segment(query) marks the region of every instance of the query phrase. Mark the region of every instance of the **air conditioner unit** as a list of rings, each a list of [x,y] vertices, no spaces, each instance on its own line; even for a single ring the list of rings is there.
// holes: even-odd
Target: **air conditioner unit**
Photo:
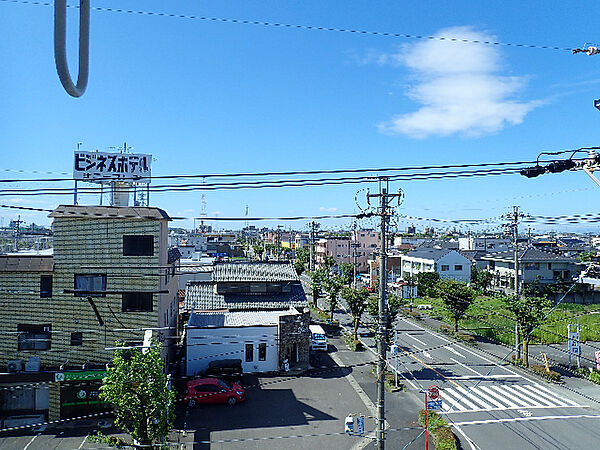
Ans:
[[[39,372],[41,368],[41,360],[39,356],[32,356],[28,358],[28,360],[25,365],[25,371],[28,372]]]
[[[7,371],[10,373],[14,373],[22,371],[23,365],[23,361],[21,360],[11,360],[10,362],[9,360],[7,367]]]

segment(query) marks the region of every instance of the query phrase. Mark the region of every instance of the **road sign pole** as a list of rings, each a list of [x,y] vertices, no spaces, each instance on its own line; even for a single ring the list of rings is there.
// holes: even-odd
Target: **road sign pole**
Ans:
[[[428,450],[428,414],[427,401],[428,393],[429,392],[425,391],[425,439],[425,450]]]

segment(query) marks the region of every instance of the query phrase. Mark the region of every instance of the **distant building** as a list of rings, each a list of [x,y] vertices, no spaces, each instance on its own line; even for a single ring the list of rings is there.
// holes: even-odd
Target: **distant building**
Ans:
[[[475,251],[482,251],[488,253],[506,251],[512,248],[512,240],[504,237],[488,236],[476,236],[470,235],[465,237],[459,237],[458,240],[460,250]]]

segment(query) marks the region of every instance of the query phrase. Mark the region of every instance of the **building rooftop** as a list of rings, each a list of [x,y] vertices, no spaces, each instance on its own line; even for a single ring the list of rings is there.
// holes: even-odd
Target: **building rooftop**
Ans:
[[[132,219],[171,220],[167,213],[162,209],[154,207],[132,207],[94,206],[64,205],[60,205],[48,215],[52,218],[111,218]]]
[[[233,262],[215,263],[213,271],[213,282],[270,282],[293,281],[300,281],[293,265],[288,262],[253,262],[241,261],[239,262]]]
[[[406,256],[415,258],[426,259],[437,260],[449,253],[453,250],[448,248],[442,249],[426,247],[421,246],[407,253]]]
[[[278,325],[280,317],[285,315],[298,314],[297,309],[291,308],[286,311],[255,311],[233,312],[212,312],[192,313],[188,323],[188,327],[207,328],[235,327],[256,326],[274,326]]]
[[[575,258],[567,257],[555,253],[544,251],[531,246],[524,248],[520,248],[518,252],[519,253],[518,257],[520,262],[556,262],[579,263],[579,260]],[[514,261],[514,253],[513,249],[508,251],[487,254],[480,259],[488,260],[503,261],[507,261],[511,262]]]

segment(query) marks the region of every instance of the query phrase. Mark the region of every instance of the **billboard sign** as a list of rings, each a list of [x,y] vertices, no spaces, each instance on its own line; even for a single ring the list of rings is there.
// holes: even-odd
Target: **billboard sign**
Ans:
[[[98,183],[116,181],[149,183],[151,175],[151,165],[152,155],[146,154],[112,153],[79,151],[75,151],[74,156],[74,163],[73,176],[74,180],[78,180]]]
[[[581,355],[580,335],[578,331],[569,331],[568,333],[569,349],[570,353],[574,355]]]

